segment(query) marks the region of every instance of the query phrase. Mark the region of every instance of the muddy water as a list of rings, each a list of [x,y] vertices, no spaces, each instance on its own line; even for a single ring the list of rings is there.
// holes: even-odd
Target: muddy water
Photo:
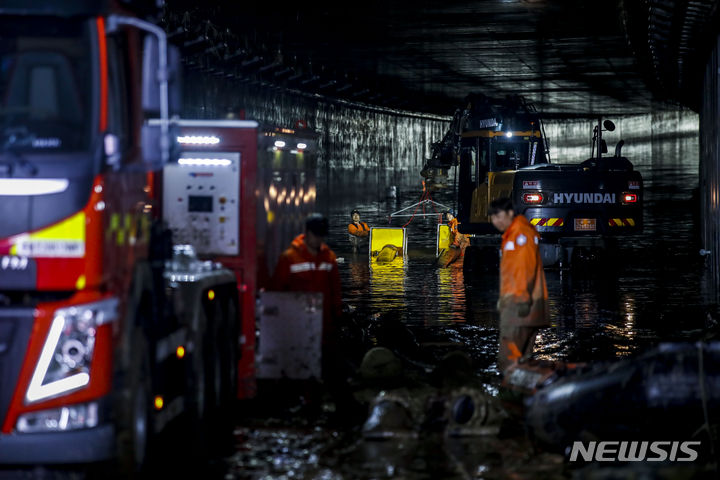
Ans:
[[[645,180],[645,232],[622,239],[614,250],[581,258],[571,270],[546,270],[553,327],[542,330],[535,348],[535,357],[588,362],[633,356],[660,342],[698,339],[706,325],[712,293],[707,291],[703,258],[699,254],[696,219],[697,141],[694,135],[633,145],[632,159]],[[439,270],[434,266],[437,213],[429,204],[424,209],[431,216],[397,217],[389,221],[389,214],[417,202],[421,194],[419,176],[416,187],[401,187],[396,198],[386,198],[384,185],[334,185],[320,207],[329,215],[332,229],[328,242],[340,258],[345,301],[359,318],[399,319],[412,339],[417,360],[428,367],[448,352],[458,349],[471,355],[476,373],[493,391],[498,379],[495,357],[497,352],[497,315],[494,308],[498,293],[497,267],[465,274],[461,265]],[[433,434],[380,442],[363,441],[356,426],[338,429],[320,419],[315,424],[305,421],[300,429],[292,419],[268,429],[244,425],[237,433],[239,453],[229,459],[231,478],[364,478],[562,478],[568,475],[560,456],[535,453],[522,434],[502,439],[494,435],[456,440]],[[366,253],[351,253],[345,228],[352,208],[360,209],[363,220],[374,226],[408,226],[408,255],[404,261],[381,267],[369,264]],[[435,201],[454,207],[452,190],[434,192]]]

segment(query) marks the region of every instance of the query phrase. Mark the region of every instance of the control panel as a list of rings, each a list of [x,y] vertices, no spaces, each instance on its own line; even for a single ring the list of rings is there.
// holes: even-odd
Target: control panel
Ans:
[[[185,151],[181,156],[177,163],[165,166],[163,176],[163,211],[164,219],[173,233],[173,243],[178,244],[192,244],[199,255],[237,255],[239,251],[240,174],[241,166],[239,152],[191,152]]]

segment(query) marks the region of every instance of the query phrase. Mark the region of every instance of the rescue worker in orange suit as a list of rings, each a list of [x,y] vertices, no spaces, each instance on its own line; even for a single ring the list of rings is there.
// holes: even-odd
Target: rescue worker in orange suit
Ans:
[[[342,311],[341,282],[335,254],[324,242],[329,230],[328,220],[320,214],[314,213],[307,217],[305,225],[305,234],[298,235],[292,242],[291,246],[280,255],[272,280],[272,289],[280,291],[319,292],[323,293],[323,334],[322,339],[323,349],[332,343],[336,326],[335,322],[341,317]]]
[[[328,220],[320,214],[315,213],[308,216],[305,223],[305,234],[298,235],[292,242],[291,246],[280,256],[272,280],[273,290],[304,292],[321,292],[323,296],[323,309],[321,374],[329,388],[342,384],[346,377],[338,343],[337,324],[341,319],[342,311],[341,282],[335,254],[324,242],[329,230]],[[317,386],[305,385],[303,396],[308,404],[318,406],[320,394]]]
[[[369,238],[370,229],[366,222],[360,222],[360,212],[355,208],[351,213],[352,222],[348,226],[349,239],[355,253],[362,246],[367,245]]]
[[[449,248],[442,251],[437,260],[438,266],[444,268],[453,264],[464,255],[465,248],[469,245],[469,241],[466,236],[459,232],[458,229],[459,222],[454,216],[453,211],[447,211],[445,214],[450,231],[450,243]]]
[[[491,222],[502,233],[502,255],[500,265],[500,296],[497,306],[500,316],[500,341],[498,359],[498,367],[502,373],[515,361],[532,354],[538,328],[549,326],[547,304],[548,294],[539,247],[539,234],[523,215],[515,214],[511,200],[505,197],[492,202],[489,211]]]
[[[458,228],[459,222],[452,211],[447,211],[446,216],[450,230],[451,238],[451,246],[455,247],[460,249],[461,255],[464,255],[465,250],[469,244],[468,238],[463,234],[459,232]]]

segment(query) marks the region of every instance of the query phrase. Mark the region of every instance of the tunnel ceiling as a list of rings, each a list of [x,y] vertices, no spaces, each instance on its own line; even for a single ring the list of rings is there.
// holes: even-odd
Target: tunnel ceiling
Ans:
[[[496,97],[520,93],[544,112],[561,116],[645,113],[653,108],[668,108],[678,99],[692,106],[692,102],[681,90],[696,81],[688,73],[697,49],[694,44],[704,37],[717,16],[717,0],[626,0],[617,2],[581,0],[490,0],[470,2],[375,1],[355,2],[307,2],[289,7],[271,2],[236,2],[169,0],[162,18],[172,40],[182,46],[187,67],[237,81],[285,88],[362,103],[419,112],[450,115],[469,91]]]

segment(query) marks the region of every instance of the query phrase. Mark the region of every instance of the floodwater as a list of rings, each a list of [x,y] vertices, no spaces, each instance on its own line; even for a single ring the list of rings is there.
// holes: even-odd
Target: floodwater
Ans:
[[[699,253],[696,194],[698,146],[697,137],[691,135],[638,144],[626,153],[643,175],[645,187],[645,232],[621,239],[613,250],[580,258],[571,270],[546,270],[553,327],[542,330],[535,347],[535,357],[542,359],[593,362],[634,356],[661,342],[700,339],[709,320],[708,313],[716,315],[713,292],[708,292],[703,258]],[[471,357],[476,379],[485,384],[485,391],[496,395],[499,376],[496,366],[498,274],[496,265],[466,272],[460,264],[442,269],[435,268],[435,238],[440,206],[425,205],[426,216],[388,218],[390,214],[415,204],[423,193],[419,176],[415,187],[402,186],[396,198],[387,198],[385,185],[352,184],[334,185],[327,198],[318,197],[321,209],[329,215],[332,231],[327,241],[339,256],[345,303],[355,317],[376,325],[385,322],[403,326],[388,336],[369,335],[364,346],[383,345],[392,348],[420,368],[431,369],[446,354],[460,349]],[[558,478],[583,477],[582,471],[568,469],[562,456],[537,452],[519,429],[514,435],[487,434],[458,439],[435,432],[386,440],[363,440],[358,422],[339,427],[327,418],[337,411],[306,418],[300,409],[270,423],[259,419],[244,421],[236,432],[238,454],[228,458],[228,478],[267,479],[311,478],[318,479]],[[369,264],[367,253],[352,253],[347,239],[346,226],[355,207],[370,226],[407,226],[407,258],[382,266]],[[594,472],[593,478],[617,478],[644,473],[626,466],[619,470]],[[452,188],[432,193],[435,201],[454,207]],[[654,472],[648,478],[673,478]],[[422,206],[409,212],[423,213]]]
[[[657,141],[633,148],[635,167],[643,174],[645,189],[645,227],[643,233],[619,239],[616,248],[580,259],[571,270],[546,269],[553,327],[543,331],[535,350],[538,358],[583,361],[619,358],[639,352],[658,342],[688,339],[704,327],[712,296],[706,289],[704,262],[700,249],[696,216],[699,207],[696,201],[698,144],[695,136]],[[494,372],[492,354],[497,332],[495,306],[498,295],[498,275],[496,267],[465,273],[459,265],[444,269],[434,268],[437,216],[415,217],[407,225],[408,255],[404,262],[380,268],[369,264],[366,254],[354,254],[349,251],[344,226],[349,220],[349,211],[356,206],[370,226],[401,226],[409,222],[407,217],[394,217],[389,224],[388,214],[416,203],[422,190],[418,179],[418,189],[401,192],[397,200],[383,198],[357,204],[348,204],[337,198],[330,210],[331,223],[336,227],[329,239],[330,244],[345,261],[341,266],[347,303],[370,314],[391,312],[401,317],[408,327],[422,337],[437,335],[460,345],[488,372]],[[444,205],[454,206],[452,190],[433,193],[434,200]],[[431,206],[425,206],[426,213],[436,212]]]

